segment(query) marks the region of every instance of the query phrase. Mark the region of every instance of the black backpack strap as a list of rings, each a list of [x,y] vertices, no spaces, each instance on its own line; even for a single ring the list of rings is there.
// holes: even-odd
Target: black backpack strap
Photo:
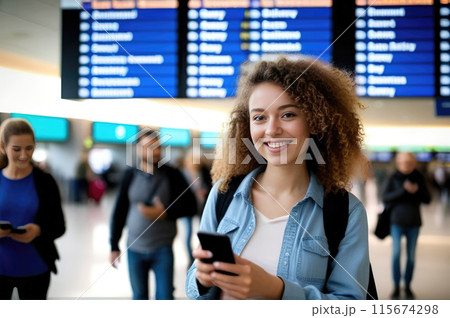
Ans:
[[[368,292],[366,296],[366,300],[378,300],[378,296],[376,286],[374,277],[372,269],[371,264],[369,264],[369,277]]]
[[[222,193],[218,192],[218,194],[215,209],[216,207],[216,213],[217,225],[222,220],[232,200],[233,200],[234,194],[242,181],[246,175],[239,175],[232,178],[230,182],[228,191],[226,193]],[[218,287],[214,286],[209,288],[199,287],[199,291],[201,295],[196,299],[200,300],[209,299],[214,299],[216,300],[220,298],[221,291]]]
[[[344,238],[347,226],[349,214],[348,206],[349,204],[349,197],[347,191],[338,191],[340,192],[327,194],[324,198],[323,209],[323,220],[325,233],[328,241],[330,256],[328,259],[328,264],[326,278],[327,281],[331,273],[331,265],[338,252],[340,242]]]
[[[339,191],[341,192],[327,194],[324,198],[323,215],[324,228],[327,238],[329,247],[330,255],[328,259],[328,263],[326,277],[326,282],[331,274],[331,265],[338,252],[340,243],[345,236],[349,214],[349,196],[347,191]],[[372,269],[371,264],[369,264],[369,281],[366,298],[368,300],[377,300],[378,296]]]
[[[239,176],[232,177],[232,178],[229,184],[229,188],[227,192],[225,193],[220,193],[219,191],[216,203],[216,215],[217,223],[218,225],[223,218],[230,204],[233,199],[234,194],[242,181],[245,177],[247,175],[237,175]]]

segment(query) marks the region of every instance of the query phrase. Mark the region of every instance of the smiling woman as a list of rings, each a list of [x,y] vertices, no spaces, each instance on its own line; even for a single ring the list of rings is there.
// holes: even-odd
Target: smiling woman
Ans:
[[[239,83],[237,101],[231,115],[225,140],[224,153],[223,157],[228,159],[229,155],[228,151],[233,148],[229,146],[230,138],[236,138],[236,164],[221,160],[214,163],[212,172],[214,182],[224,179],[219,188],[221,192],[226,191],[229,182],[233,176],[246,174],[258,167],[260,163],[251,153],[244,141],[256,131],[262,118],[265,124],[269,115],[265,111],[272,112],[281,106],[292,105],[289,110],[294,111],[304,122],[305,127],[309,132],[306,137],[310,137],[315,143],[309,147],[317,146],[326,164],[321,166],[314,160],[307,160],[307,167],[316,174],[320,182],[328,192],[350,187],[349,183],[353,172],[358,170],[358,165],[365,165],[365,160],[361,153],[361,147],[363,139],[363,127],[356,110],[364,108],[360,102],[355,92],[355,86],[348,74],[324,63],[307,58],[303,58],[295,61],[282,58],[275,62],[262,61],[254,65],[248,65],[244,71]],[[261,111],[262,117],[255,118],[254,114],[250,113],[254,107]],[[248,164],[240,164],[249,154],[252,159]],[[285,114],[284,123],[289,122],[293,119],[286,119],[292,114]],[[302,143],[296,145],[301,147]]]
[[[17,287],[20,299],[46,299],[51,272],[56,273],[55,262],[59,257],[53,241],[64,234],[65,227],[59,192],[56,182],[51,175],[42,171],[32,164],[32,157],[35,147],[35,135],[29,123],[23,119],[12,118],[4,121],[0,127],[0,222],[11,224],[9,229],[0,229],[0,299],[6,300],[11,299],[13,288]],[[15,231],[16,227],[22,231]]]
[[[222,159],[214,162],[212,172],[215,184],[206,203],[199,230],[229,235],[234,254],[235,264],[220,262],[209,263],[205,260],[213,255],[199,246],[192,254],[196,260],[188,273],[186,287],[187,297],[199,299],[365,299],[369,281],[369,269],[367,216],[362,203],[354,196],[345,191],[350,188],[350,181],[356,168],[367,163],[361,151],[362,127],[356,111],[361,105],[356,96],[353,83],[347,74],[331,66],[306,58],[291,59],[281,58],[275,61],[261,61],[249,67],[240,80],[236,105],[231,114]],[[335,253],[335,241],[329,241],[328,225],[324,215],[329,215],[329,199],[333,196],[338,199],[332,205],[338,210],[348,211],[348,217],[331,224],[334,231],[346,233]],[[218,212],[223,195],[232,201],[222,218]],[[218,270],[237,274],[233,276],[221,274]],[[236,189],[237,180],[242,180]],[[333,262],[328,261],[333,253]]]

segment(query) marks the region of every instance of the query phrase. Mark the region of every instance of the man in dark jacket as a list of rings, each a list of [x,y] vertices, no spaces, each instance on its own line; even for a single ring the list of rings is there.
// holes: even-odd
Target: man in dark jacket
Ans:
[[[416,169],[417,161],[412,153],[403,152],[396,155],[396,164],[397,170],[388,180],[383,196],[384,204],[390,207],[391,211],[391,234],[393,242],[393,276],[395,287],[394,291],[392,295],[392,299],[398,299],[400,295],[400,286],[401,272],[400,267],[401,239],[404,234],[407,240],[407,260],[404,276],[406,299],[415,299],[410,287],[414,268],[416,245],[420,227],[422,223],[420,213],[420,203],[430,203],[430,194],[426,186],[424,178]]]
[[[188,215],[192,211],[196,212],[196,203],[195,198],[183,176],[179,170],[165,165],[158,167],[161,157],[161,148],[157,132],[146,130],[137,138],[137,155],[139,159],[139,169],[131,168],[126,171],[120,187],[111,222],[111,255],[110,260],[115,268],[121,252],[118,245],[125,223],[128,229],[127,250],[129,274],[133,295],[133,299],[149,299],[148,285],[150,269],[154,271],[156,283],[156,299],[173,299],[173,281],[174,259],[172,245],[176,232],[176,218]]]

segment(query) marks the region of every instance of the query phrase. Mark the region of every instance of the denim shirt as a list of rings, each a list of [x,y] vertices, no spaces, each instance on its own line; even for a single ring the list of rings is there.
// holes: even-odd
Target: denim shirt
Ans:
[[[326,275],[329,253],[327,239],[324,231],[322,210],[323,206],[324,188],[318,182],[315,175],[311,173],[309,186],[305,197],[292,208],[284,233],[278,264],[277,275],[284,281],[284,289],[282,299],[365,299],[369,278],[368,226],[365,208],[355,196],[349,193],[349,218],[345,235],[339,246],[339,251],[331,267],[331,274],[326,284],[327,293],[323,292],[326,279]],[[257,168],[244,178],[235,193],[232,201],[224,217],[218,226],[215,211],[218,183],[213,187],[205,206],[200,226],[201,231],[216,232],[229,235],[234,253],[239,256],[255,230],[255,221],[254,208],[251,201],[251,189],[254,179],[261,172],[261,168]],[[186,293],[189,298],[195,299],[200,296],[196,279],[196,268],[194,263],[187,273],[186,286]]]

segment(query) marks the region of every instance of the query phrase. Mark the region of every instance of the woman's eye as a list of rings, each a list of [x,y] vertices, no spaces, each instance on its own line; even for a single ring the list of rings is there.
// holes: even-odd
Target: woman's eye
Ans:
[[[289,118],[294,117],[297,115],[294,113],[287,113],[282,116],[284,118]]]
[[[21,150],[17,148],[13,148],[14,153],[15,152],[19,152]]]
[[[255,121],[260,121],[264,119],[265,118],[261,115],[256,115],[258,116],[254,116],[253,119]]]

